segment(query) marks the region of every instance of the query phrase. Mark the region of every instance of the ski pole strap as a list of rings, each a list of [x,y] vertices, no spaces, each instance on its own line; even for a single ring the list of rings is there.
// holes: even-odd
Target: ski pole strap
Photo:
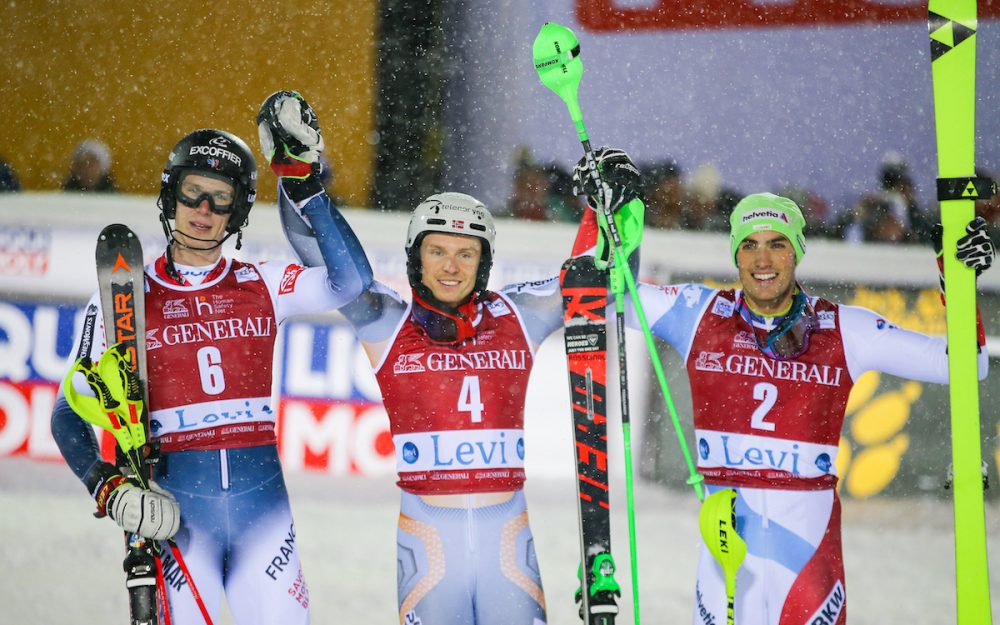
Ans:
[[[997,187],[996,182],[990,178],[974,176],[976,177],[937,178],[937,197],[938,201],[953,200],[984,200],[992,198],[996,193]]]
[[[550,67],[561,63],[564,64],[569,62],[580,55],[580,45],[578,44],[567,51],[563,51],[559,50],[558,42],[555,42],[557,54],[540,58],[534,60],[535,69],[540,72]]]

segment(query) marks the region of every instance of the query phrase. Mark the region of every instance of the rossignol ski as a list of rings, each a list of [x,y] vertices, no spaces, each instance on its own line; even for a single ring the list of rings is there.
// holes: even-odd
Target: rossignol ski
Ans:
[[[120,224],[111,224],[99,234],[96,250],[97,271],[107,344],[121,343],[130,354],[141,391],[145,395],[146,372],[143,255],[139,239],[128,227]],[[159,621],[159,607],[166,604],[166,598],[158,588],[159,566],[156,544],[136,534],[126,534],[127,554],[123,564],[129,596],[130,625],[156,625]],[[139,457],[143,460],[139,468],[143,483],[147,483],[150,476],[149,460],[155,460],[155,453],[143,455],[146,450],[140,450]],[[139,417],[148,441],[148,415],[144,409]],[[118,447],[116,464],[121,467],[130,466]]]
[[[611,548],[606,402],[607,352],[606,317],[608,273],[596,267],[592,255],[569,259],[563,266],[560,279],[564,310],[565,346],[568,360],[572,418],[577,466],[578,513],[582,563],[580,596],[581,615],[586,625],[613,625],[618,612],[617,598],[620,594],[620,587],[614,577],[615,569]]]
[[[988,625],[991,621],[982,466],[980,416],[978,395],[975,272],[956,259],[956,241],[965,234],[965,227],[974,218],[974,201],[992,195],[994,183],[975,176],[975,108],[977,0],[929,0],[928,17],[939,173],[937,189],[941,206],[942,242],[946,296],[946,311],[950,382],[953,489],[955,529],[957,624],[962,625]]]

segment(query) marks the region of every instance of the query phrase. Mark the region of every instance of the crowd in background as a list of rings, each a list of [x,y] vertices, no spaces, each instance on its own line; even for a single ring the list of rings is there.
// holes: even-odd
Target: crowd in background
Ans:
[[[114,193],[119,190],[111,172],[112,162],[111,151],[105,143],[90,138],[77,145],[70,157],[66,175],[61,187],[63,191],[78,192],[97,192]],[[21,183],[11,163],[0,155],[0,192],[15,192],[21,190]]]
[[[908,164],[901,154],[889,151],[881,160],[871,191],[861,194],[851,205],[836,209],[814,191],[796,186],[786,186],[771,191],[794,200],[804,210],[807,236],[838,239],[849,242],[928,243],[933,220],[927,208],[918,203]],[[704,163],[687,174],[676,161],[668,159],[639,165],[643,173],[647,226],[653,228],[727,233],[729,213],[744,194],[725,184],[720,173],[712,163]],[[513,191],[506,205],[498,211],[500,215],[536,221],[577,222],[583,208],[583,198],[574,195],[571,174],[559,165],[537,163],[527,148],[519,148],[514,156]],[[72,151],[62,187],[65,192],[118,192],[112,172],[112,156],[107,144],[88,138]],[[976,202],[976,213],[988,221],[995,244],[1000,244],[1000,197]],[[12,165],[0,155],[0,191],[21,191],[21,184]],[[322,181],[333,197],[333,168],[324,161]],[[977,176],[993,178],[991,172],[977,170]]]
[[[836,209],[817,193],[805,188],[790,186],[769,190],[793,200],[800,206],[807,221],[805,233],[809,237],[840,239],[848,242],[929,243],[934,220],[929,210],[918,203],[915,187],[905,157],[895,152],[889,152],[882,159],[873,181],[873,189],[860,195],[851,205]],[[720,232],[729,232],[728,216],[744,193],[725,184],[720,173],[712,163],[701,164],[687,175],[673,159],[638,165],[643,172],[646,225],[652,228]],[[515,154],[513,192],[504,212],[507,216],[540,221],[577,221],[583,206],[582,199],[573,195],[570,174],[557,165],[536,163],[525,148]],[[1000,242],[1000,197],[976,202],[976,213],[988,221],[995,244]],[[992,178],[991,172],[977,170],[977,175]]]

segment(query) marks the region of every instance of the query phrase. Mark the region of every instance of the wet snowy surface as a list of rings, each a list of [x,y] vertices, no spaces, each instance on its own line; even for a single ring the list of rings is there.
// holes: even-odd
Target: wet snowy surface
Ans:
[[[93,503],[66,467],[56,463],[0,458],[0,607],[1,623],[63,624],[128,622],[120,535],[109,520],[92,519]],[[391,480],[338,479],[316,474],[287,475],[304,568],[310,588],[313,624],[395,623],[395,528],[399,496]],[[844,501],[844,535],[850,622],[854,625],[897,623],[936,625],[955,622],[952,521],[950,504],[945,500]],[[696,503],[693,494],[671,492],[644,482],[636,493],[642,623],[690,623],[697,544]],[[550,625],[578,624],[573,599],[578,553],[573,483],[529,479],[526,492],[547,599]],[[623,492],[613,526],[620,581],[625,589],[622,623],[631,622],[631,589]],[[994,503],[987,506],[994,621],[1000,623],[1000,508]],[[232,623],[227,613],[218,622]]]

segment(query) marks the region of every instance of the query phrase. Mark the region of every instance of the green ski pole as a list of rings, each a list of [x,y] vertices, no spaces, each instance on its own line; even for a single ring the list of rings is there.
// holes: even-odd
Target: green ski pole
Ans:
[[[556,93],[566,104],[583,146],[591,175],[595,178],[603,207],[603,188],[578,101],[578,89],[583,70],[583,66],[579,56],[579,45],[574,35],[569,29],[554,23],[545,23],[533,43],[533,60],[541,82]],[[640,624],[637,554],[635,535],[634,497],[627,376],[623,291],[617,280],[612,279],[612,289],[615,294],[615,301],[618,357],[626,488],[634,619],[636,625]],[[614,242],[615,267],[626,267],[627,263],[615,222],[606,206],[603,215],[610,240]]]
[[[534,43],[533,49],[535,66],[542,83],[558,95],[565,103],[591,165],[593,175],[599,179],[578,99],[578,89],[583,70],[579,44],[573,32],[564,26],[547,22],[541,29]],[[697,472],[684,436],[682,429],[648,322],[636,289],[635,281],[624,260],[617,257],[621,254],[621,243],[614,220],[610,215],[604,215],[604,225],[608,230],[615,255],[615,263],[621,270],[643,333],[648,351],[689,472],[687,481],[700,500],[704,499],[702,477]],[[603,194],[603,186],[598,184],[599,193]]]
[[[540,30],[533,45],[533,60],[541,82],[564,101],[582,144],[591,175],[595,180],[603,208],[602,225],[612,245],[615,267],[611,282],[615,295],[618,338],[619,371],[622,401],[622,425],[625,451],[626,483],[635,621],[639,625],[639,608],[637,554],[635,538],[634,497],[631,450],[630,421],[627,396],[627,373],[625,356],[623,284],[627,286],[644,334],[646,341],[689,471],[688,483],[692,485],[699,499],[703,499],[701,476],[697,474],[681,428],[637,291],[633,276],[629,270],[616,223],[604,201],[604,192],[579,104],[578,90],[583,71],[579,42],[570,29],[556,23],[545,23]]]
[[[974,216],[974,200],[982,194],[982,181],[975,179],[975,73],[977,14],[976,0],[929,0],[928,11],[939,175],[938,198],[941,203],[950,384],[956,571],[957,625],[989,625],[991,621],[983,486],[979,403],[978,396],[975,272],[956,259],[956,243]]]

